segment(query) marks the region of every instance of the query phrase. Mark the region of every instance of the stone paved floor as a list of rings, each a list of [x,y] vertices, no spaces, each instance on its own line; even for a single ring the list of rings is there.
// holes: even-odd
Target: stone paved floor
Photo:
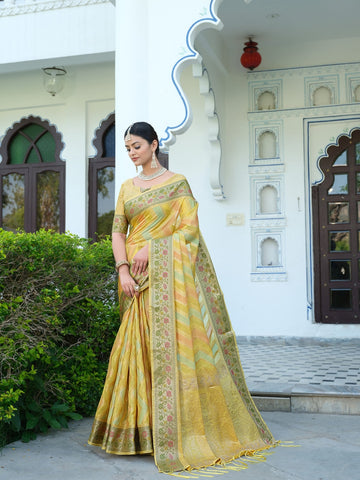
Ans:
[[[342,393],[346,395],[360,395],[360,340],[350,341],[331,341],[321,340],[307,343],[304,339],[293,340],[275,339],[269,341],[255,337],[248,339],[240,337],[238,341],[240,356],[246,379],[250,391],[281,393],[286,391],[310,393]]]
[[[252,382],[283,383],[315,385],[360,386],[360,345],[353,344],[311,345],[278,345],[270,343],[239,343],[239,349],[243,368],[247,380]]]
[[[265,412],[263,416],[275,438],[291,442],[299,447],[293,448],[275,448],[265,462],[253,463],[249,462],[247,470],[235,471],[229,470],[224,476],[216,474],[207,474],[206,470],[193,473],[192,477],[231,480],[352,480],[359,479],[360,463],[360,416],[352,415],[328,415],[275,412]],[[84,419],[78,422],[72,422],[69,428],[59,431],[51,431],[46,435],[39,435],[37,439],[29,443],[16,442],[5,447],[0,453],[0,480],[168,480],[176,478],[158,472],[152,457],[148,455],[136,456],[120,456],[107,454],[97,447],[91,447],[86,443],[91,427],[92,419]]]

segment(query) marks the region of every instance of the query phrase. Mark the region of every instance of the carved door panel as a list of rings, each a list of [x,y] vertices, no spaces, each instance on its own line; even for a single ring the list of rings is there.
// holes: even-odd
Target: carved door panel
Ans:
[[[320,167],[324,175],[324,180],[318,185],[312,187],[313,214],[314,263],[315,317],[316,322],[323,323],[350,324],[360,323],[360,130],[355,130],[351,137],[344,136],[339,139],[339,145],[329,147],[328,156],[320,160]]]

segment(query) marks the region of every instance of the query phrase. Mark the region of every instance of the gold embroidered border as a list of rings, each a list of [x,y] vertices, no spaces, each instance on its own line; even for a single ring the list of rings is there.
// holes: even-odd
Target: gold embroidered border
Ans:
[[[126,216],[129,220],[133,217],[139,214],[146,209],[156,204],[158,204],[182,197],[187,196],[193,196],[188,182],[184,179],[179,181],[150,191],[129,200],[125,204],[125,212]]]
[[[102,447],[104,449],[109,453],[121,455],[148,453],[153,453],[152,434],[151,427],[142,427],[126,429],[122,429],[109,425],[105,422],[94,420],[93,429],[89,440],[89,444]],[[106,443],[106,447],[103,446],[103,439],[107,439]]]
[[[121,233],[126,234],[128,229],[128,223],[125,215],[121,215],[115,214],[114,217],[112,229],[112,232]]]
[[[177,408],[178,394],[178,378],[176,358],[177,357],[175,315],[173,304],[172,237],[166,237],[151,242],[150,263],[151,267],[150,276],[150,310],[152,330],[151,335],[151,347],[153,367],[152,373],[153,393],[153,419],[154,451],[155,461],[160,471],[167,472],[182,470],[184,467],[179,459],[178,422],[178,412]]]

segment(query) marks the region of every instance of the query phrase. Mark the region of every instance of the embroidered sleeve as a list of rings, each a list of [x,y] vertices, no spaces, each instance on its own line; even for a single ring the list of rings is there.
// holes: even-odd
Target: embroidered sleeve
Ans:
[[[119,215],[115,214],[114,217],[112,229],[112,232],[116,232],[120,233],[127,234],[128,227],[128,223],[125,215]]]
[[[122,184],[118,198],[116,206],[115,213],[113,221],[112,232],[115,233],[113,232],[121,233],[126,235],[127,233],[128,227],[128,223],[127,218],[125,214],[124,207],[124,187]]]

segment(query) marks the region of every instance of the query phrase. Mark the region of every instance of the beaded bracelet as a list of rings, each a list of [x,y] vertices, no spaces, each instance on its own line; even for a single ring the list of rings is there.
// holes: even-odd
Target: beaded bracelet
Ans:
[[[130,265],[130,263],[126,260],[122,260],[118,261],[115,265],[115,268],[118,272],[119,270],[119,268],[123,265],[131,266]]]

